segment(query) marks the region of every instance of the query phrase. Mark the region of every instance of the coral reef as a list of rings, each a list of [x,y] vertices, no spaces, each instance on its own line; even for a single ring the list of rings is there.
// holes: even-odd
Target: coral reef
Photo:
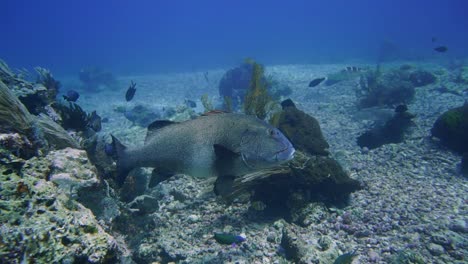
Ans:
[[[52,104],[53,109],[60,115],[60,120],[58,120],[63,128],[67,130],[71,129],[79,132],[83,132],[91,128],[95,132],[101,131],[101,119],[94,110],[91,114],[87,114],[78,104],[72,102],[68,102],[68,106],[64,104],[60,103],[56,103]]]
[[[59,263],[67,262],[74,263],[78,262],[97,263],[112,263],[116,261],[119,250],[115,239],[104,231],[95,218],[91,211],[73,199],[67,184],[65,188],[59,188],[52,181],[48,181],[50,173],[55,171],[59,175],[59,166],[51,166],[50,158],[33,158],[25,162],[20,172],[10,165],[0,165],[0,177],[1,181],[0,196],[0,206],[2,210],[0,217],[2,224],[0,231],[0,258],[7,263],[36,262]],[[74,170],[83,173],[87,173],[87,169],[83,167],[82,160],[76,160],[74,164]],[[64,152],[69,153],[78,150],[67,150]],[[74,181],[74,186],[79,186],[79,182]],[[76,156],[67,154],[68,159]],[[61,153],[50,154],[55,157]],[[63,182],[57,181],[61,187]]]
[[[117,85],[117,81],[113,74],[98,67],[91,66],[80,70],[79,75],[80,80],[83,84],[83,89],[91,91],[96,91],[103,87],[111,88]]]
[[[244,63],[239,66],[235,68],[229,70],[225,73],[220,81],[218,86],[219,94],[222,98],[228,97],[232,99],[234,109],[237,109],[240,103],[242,103],[249,88],[251,84],[251,81],[253,69],[253,64],[249,63]]]
[[[52,120],[51,118],[44,114],[40,114],[36,120],[37,124],[40,128],[41,133],[44,139],[47,141],[48,145],[54,149],[61,149],[69,147],[74,148],[81,148],[78,142],[66,132],[64,128]]]
[[[5,132],[6,131],[15,131],[24,134],[30,134],[32,131],[33,122],[33,118],[26,108],[8,88],[4,83],[0,81],[0,130]]]
[[[461,107],[451,109],[442,114],[436,121],[433,126],[431,130],[433,136],[439,138],[441,141],[441,143],[450,149],[455,151],[461,154],[468,152],[468,103],[466,103]]]

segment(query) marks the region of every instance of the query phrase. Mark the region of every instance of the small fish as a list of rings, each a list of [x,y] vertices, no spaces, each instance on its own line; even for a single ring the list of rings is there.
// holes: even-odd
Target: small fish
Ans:
[[[185,101],[185,105],[188,107],[192,108],[196,108],[197,106],[196,102],[192,101],[193,100],[186,99]]]
[[[296,107],[294,103],[291,99],[287,99],[281,102],[282,109],[289,108],[287,107],[291,107],[295,108]]]
[[[67,101],[72,102],[76,102],[80,95],[79,94],[79,93],[74,90],[69,90],[66,95],[63,95],[63,98]]]
[[[351,264],[354,258],[357,256],[356,251],[355,249],[354,251],[343,254],[338,257],[334,262],[334,264]]]
[[[132,100],[135,94],[136,90],[136,82],[135,84],[132,80],[131,83],[126,93],[125,97],[127,102]]]
[[[448,49],[446,46],[440,46],[433,49],[438,52],[443,53],[449,50]]]
[[[88,127],[89,127],[95,131],[95,132],[99,132],[100,131],[102,127],[101,126],[101,117],[98,115],[97,115],[96,111],[93,111],[88,117]]]
[[[348,66],[342,71],[347,72],[359,72],[363,70],[362,68],[354,66]]]
[[[115,154],[113,146],[111,143],[106,143],[104,146],[104,152],[107,154],[105,155],[112,156]]]
[[[318,85],[326,79],[327,78],[321,77],[323,78],[317,78],[311,81],[308,86],[310,87],[314,87]]]
[[[406,105],[405,104],[401,104],[399,105],[395,108],[395,112],[398,113],[403,113],[407,111],[408,109]]]
[[[214,238],[218,243],[223,244],[230,245],[234,244],[238,244],[245,241],[246,239],[245,237],[240,235],[236,235],[225,233],[215,233],[214,236]]]

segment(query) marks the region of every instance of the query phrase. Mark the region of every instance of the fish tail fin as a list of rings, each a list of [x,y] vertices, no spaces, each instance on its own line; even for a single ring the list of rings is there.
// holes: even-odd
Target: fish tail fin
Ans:
[[[112,146],[117,159],[117,170],[116,181],[119,186],[122,186],[129,172],[131,171],[132,167],[128,164],[127,160],[128,160],[126,152],[126,146],[123,145],[117,138],[112,135],[111,134],[112,140]]]

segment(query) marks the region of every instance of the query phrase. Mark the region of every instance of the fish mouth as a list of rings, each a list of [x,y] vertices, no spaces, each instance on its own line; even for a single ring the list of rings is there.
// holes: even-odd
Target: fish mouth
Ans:
[[[294,158],[295,149],[294,148],[292,145],[288,145],[290,146],[287,146],[283,149],[275,153],[275,157],[276,161],[288,161]]]

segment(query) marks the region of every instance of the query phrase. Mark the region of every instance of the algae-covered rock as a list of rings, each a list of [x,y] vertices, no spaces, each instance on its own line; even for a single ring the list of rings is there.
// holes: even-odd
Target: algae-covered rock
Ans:
[[[59,189],[51,182],[25,174],[21,176],[10,169],[0,166],[0,180],[2,184],[0,190],[0,221],[3,225],[0,229],[0,259],[5,263],[116,263],[119,252],[116,240],[104,231],[95,218],[92,212],[73,200]]]
[[[83,188],[90,187],[99,183],[99,180],[97,176],[96,169],[90,162],[85,151],[71,148],[67,148],[62,150],[52,151],[45,158],[51,162],[51,171],[49,177],[50,181],[58,185],[59,188],[67,192],[78,191]]]
[[[313,117],[294,107],[285,107],[282,111],[274,115],[272,119],[272,124],[280,130],[292,143],[296,149],[314,155],[328,155],[327,149],[329,146],[322,134],[320,126],[317,120]]]
[[[442,144],[452,150],[462,154],[463,153],[468,152],[468,105],[466,102],[464,106],[451,109],[442,114],[436,121],[433,126],[431,130],[433,136],[439,138]]]

